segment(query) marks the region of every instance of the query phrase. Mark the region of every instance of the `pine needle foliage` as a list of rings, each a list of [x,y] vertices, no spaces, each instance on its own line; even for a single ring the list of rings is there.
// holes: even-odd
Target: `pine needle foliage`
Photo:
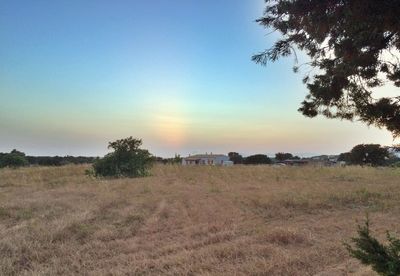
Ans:
[[[394,237],[387,231],[387,244],[383,244],[371,235],[368,218],[364,225],[358,227],[358,236],[351,239],[353,245],[346,243],[345,245],[351,256],[357,259],[366,265],[370,265],[374,271],[383,276],[396,276],[400,275],[400,240]]]
[[[294,73],[304,69],[306,73],[303,80],[309,91],[299,110],[305,116],[314,117],[320,114],[329,118],[335,118],[352,120],[357,119],[368,124],[386,128],[396,137],[400,136],[400,94],[389,97],[374,93],[377,87],[390,84],[397,88],[397,93],[400,86],[400,7],[399,0],[343,0],[339,1],[325,0],[265,0],[266,6],[264,15],[256,21],[266,29],[279,32],[282,36],[273,46],[253,56],[253,61],[263,65],[277,60],[282,57],[294,55],[297,61],[296,48],[308,55],[309,62],[294,66]]]

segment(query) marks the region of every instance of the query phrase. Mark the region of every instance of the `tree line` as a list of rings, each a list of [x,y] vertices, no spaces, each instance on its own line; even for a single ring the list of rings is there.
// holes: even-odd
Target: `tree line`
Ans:
[[[356,146],[348,152],[342,153],[338,156],[338,162],[344,161],[349,165],[395,166],[400,168],[400,159],[396,153],[400,153],[400,146],[385,147],[378,144],[361,144]],[[96,157],[74,156],[28,156],[22,152],[14,149],[9,153],[0,153],[0,168],[7,167],[19,167],[32,165],[47,166],[60,166],[70,164],[82,164],[101,163],[100,158]],[[268,155],[262,154],[256,154],[245,157],[236,152],[228,152],[229,160],[236,164],[252,165],[280,163],[286,160],[304,160],[309,158],[301,158],[290,153],[280,152],[276,153],[271,159]],[[163,164],[181,164],[183,158],[178,154],[171,158],[156,157],[147,152],[146,160]],[[119,150],[127,152],[133,151],[139,153],[137,144],[136,147]],[[124,146],[119,139],[120,144],[113,144],[113,146],[118,148]],[[133,138],[126,140],[122,139],[125,143],[132,142]],[[105,160],[111,161],[110,157]]]
[[[278,162],[282,162],[286,160],[298,160],[302,159],[298,156],[294,156],[293,154],[289,153],[280,152],[276,153],[274,158],[271,158],[264,154],[258,154],[252,155],[245,157],[236,152],[229,152],[228,154],[230,161],[231,161],[235,164],[255,165],[258,164],[270,164]]]
[[[388,147],[377,144],[361,144],[356,146],[348,152],[342,153],[338,156],[337,161],[340,162],[344,162],[348,165],[360,165],[383,166],[393,166],[400,167],[400,160],[399,156],[400,150],[400,145]],[[302,158],[289,153],[280,152],[276,153],[274,158],[271,158],[264,154],[257,154],[244,157],[236,152],[228,152],[229,159],[235,164],[265,164],[280,163],[289,160],[308,160],[311,158]]]
[[[93,163],[96,159],[96,157],[74,156],[28,156],[23,152],[22,152],[15,149],[8,153],[0,153],[0,168],[7,167],[20,167],[32,165],[49,166],[60,166],[70,164],[80,164]]]

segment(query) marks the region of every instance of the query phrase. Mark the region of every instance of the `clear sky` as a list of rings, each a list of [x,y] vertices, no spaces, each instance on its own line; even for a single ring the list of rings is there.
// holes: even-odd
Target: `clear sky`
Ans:
[[[159,156],[205,152],[224,153],[236,151],[246,154],[285,151],[301,154],[324,153],[341,153],[360,143],[378,143],[389,145],[394,142],[389,132],[360,124],[321,118],[309,120],[296,111],[307,92],[301,81],[302,75],[292,73],[293,59],[288,58],[263,68],[250,60],[253,54],[271,45],[279,34],[270,35],[253,21],[262,15],[264,0],[152,0],[59,0],[1,0],[0,8],[0,153],[15,148],[33,155],[102,155],[107,152],[107,142],[129,136],[143,138],[145,147]]]

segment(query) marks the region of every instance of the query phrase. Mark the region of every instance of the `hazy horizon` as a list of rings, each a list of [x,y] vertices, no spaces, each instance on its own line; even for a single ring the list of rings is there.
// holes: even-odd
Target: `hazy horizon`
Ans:
[[[324,154],[336,154],[350,150],[355,144],[375,143],[390,145],[397,142],[388,131],[370,127],[358,122],[331,120],[321,117],[314,119],[305,118],[297,110],[307,91],[302,82],[302,73],[294,74],[292,70],[293,62],[292,57],[263,67],[251,62],[251,56],[271,45],[279,34],[270,35],[253,21],[263,13],[264,1],[173,1],[160,0],[151,2],[139,1],[43,1],[1,1],[0,6],[0,60],[0,152],[7,152],[15,148],[31,155],[70,155],[101,156],[107,153],[107,142],[130,136],[142,138],[146,149],[157,156],[168,157],[177,153],[183,155],[203,152],[226,153],[234,151],[244,154],[286,152],[305,155]],[[378,91],[388,94],[394,93],[393,87],[385,87]]]

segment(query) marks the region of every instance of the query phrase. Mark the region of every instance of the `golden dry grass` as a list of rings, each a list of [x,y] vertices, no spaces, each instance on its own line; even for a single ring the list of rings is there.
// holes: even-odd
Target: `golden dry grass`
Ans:
[[[383,238],[386,229],[400,233],[400,170],[350,167],[344,168],[278,168],[266,166],[202,167],[158,166],[154,168],[151,177],[135,179],[99,180],[84,176],[85,166],[67,166],[58,168],[37,167],[16,170],[6,169],[0,170],[0,275],[249,275],[374,275],[371,271],[349,257],[342,243],[355,235],[357,221],[362,222],[366,212],[370,213],[373,231]]]

